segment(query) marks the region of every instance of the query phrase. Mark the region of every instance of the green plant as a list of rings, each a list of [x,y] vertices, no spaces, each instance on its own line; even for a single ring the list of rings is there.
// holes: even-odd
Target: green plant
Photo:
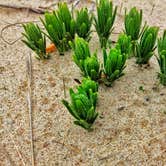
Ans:
[[[84,71],[84,60],[88,57],[90,57],[90,52],[88,42],[86,42],[83,38],[77,37],[76,36],[75,41],[74,43],[70,42],[70,44],[74,52],[73,59],[73,60],[80,69],[83,73]]]
[[[77,87],[77,90],[81,93],[86,93],[89,99],[91,99],[92,102],[93,100],[93,106],[96,108],[98,93],[97,94],[98,90],[98,83],[92,80],[88,77],[89,78],[84,78],[82,81],[81,85]]]
[[[148,63],[150,58],[153,56],[155,48],[155,44],[156,42],[157,36],[159,29],[158,27],[150,27],[146,26],[141,37],[140,42],[137,42],[136,47],[136,56],[137,60],[136,63],[141,64],[146,64]]]
[[[41,19],[42,22],[48,34],[49,39],[54,43],[58,50],[61,56],[65,54],[63,53],[69,49],[70,49],[69,42],[69,41],[73,41],[73,40],[75,36],[75,22],[70,12],[66,3],[59,3],[58,5],[58,9],[52,13],[46,13],[45,16],[45,20]]]
[[[118,49],[120,49],[122,54],[126,54],[129,58],[130,55],[131,49],[131,37],[126,35],[127,34],[120,34],[117,42],[116,47]]]
[[[158,75],[160,79],[160,83],[165,86],[166,86],[166,50],[164,50],[160,52],[159,57],[157,57],[158,62],[160,67],[160,73]]]
[[[142,17],[142,12],[143,14],[142,10],[139,11],[135,8],[137,7],[133,7],[129,12],[128,14],[126,9],[125,14],[125,22],[124,20],[125,28],[125,33],[129,36],[131,36],[132,45],[132,49],[134,56],[135,54],[135,46],[136,42],[139,38],[141,34]]]
[[[122,54],[120,50],[115,48],[112,48],[108,54],[107,53],[105,49],[103,49],[103,53],[104,67],[103,71],[105,76],[104,81],[103,79],[104,83],[108,86],[111,86],[114,80],[118,79],[119,77],[123,75],[123,71],[125,67],[125,63],[127,58],[127,54]]]
[[[60,54],[60,55],[64,55],[64,52],[69,49],[68,42],[68,40],[66,38],[66,31],[63,21],[58,18],[56,13],[54,12],[52,13],[45,13],[45,20],[41,20],[48,34],[49,35],[47,35],[50,40],[54,43]]]
[[[166,30],[165,30],[162,37],[158,38],[158,53],[160,54],[161,51],[166,50]]]
[[[117,11],[117,5],[114,10],[112,1],[108,0],[100,0],[98,4],[98,2],[96,3],[97,13],[97,17],[94,18],[95,22],[95,28],[99,37],[99,41],[100,41],[101,48],[105,47],[106,48],[109,37],[113,29],[113,27],[112,29],[114,23]]]
[[[91,89],[93,93],[99,92],[98,91],[98,83],[92,80],[88,77],[85,78],[84,77],[80,86],[78,86],[78,92],[79,90],[79,89],[83,89],[87,94],[90,99],[90,94],[89,90]]]
[[[95,52],[92,56],[90,52],[88,43],[82,38],[78,37],[76,37],[74,43],[71,42],[70,44],[74,52],[73,59],[73,60],[80,69],[82,73],[85,77],[89,77],[93,80],[97,81],[99,79],[100,75],[100,64],[97,58],[97,56]]]
[[[87,57],[84,61],[84,69],[83,73],[85,77],[89,77],[93,80],[97,81],[100,77],[100,64],[97,58],[97,55],[95,54],[90,57]]]
[[[90,29],[91,29],[93,18],[92,14],[88,13],[88,9],[87,8],[83,8],[79,11],[76,11],[76,32],[79,37],[83,38],[87,41],[89,41],[91,37],[90,35],[91,31]]]
[[[45,35],[43,35],[38,25],[36,25],[33,23],[29,23],[25,25],[23,25],[23,27],[25,32],[21,34],[23,34],[23,35],[26,39],[27,40],[22,40],[22,42],[23,42],[36,53],[36,58],[41,59],[47,59],[49,58],[49,54],[46,53],[46,39]]]
[[[64,24],[66,32],[66,34],[68,41],[72,41],[75,38],[76,24],[72,15],[72,11],[71,13],[67,5],[67,3],[63,2],[65,3],[59,3],[58,6],[58,10],[56,12],[58,17]]]
[[[158,51],[159,57],[157,57],[158,62],[160,67],[160,73],[158,73],[158,77],[160,78],[160,83],[165,86],[166,86],[166,29],[163,34],[163,36],[158,39]]]
[[[80,126],[89,131],[91,130],[91,127],[96,119],[98,115],[95,108],[93,104],[95,99],[93,95],[93,94],[92,90],[88,91],[90,92],[89,97],[87,96],[86,92],[82,91],[81,92],[79,91],[75,93],[72,89],[70,89],[70,93],[71,103],[65,100],[62,100],[62,102],[68,110],[72,116],[76,119],[74,122],[75,124]]]

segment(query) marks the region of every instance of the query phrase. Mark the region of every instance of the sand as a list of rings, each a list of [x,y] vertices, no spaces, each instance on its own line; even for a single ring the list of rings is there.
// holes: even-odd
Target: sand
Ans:
[[[115,82],[112,88],[105,87],[104,85],[100,85],[99,92],[99,100],[97,110],[100,114],[94,125],[94,132],[88,132],[73,124],[73,119],[61,102],[64,97],[64,93],[63,78],[65,81],[67,99],[69,99],[68,89],[78,85],[74,80],[76,78],[81,80],[82,77],[77,67],[72,61],[72,52],[68,51],[64,56],[60,56],[56,53],[52,54],[51,59],[44,61],[39,61],[32,56],[33,76],[32,90],[33,112],[33,122],[35,163],[42,166],[47,165],[68,166],[72,165],[101,166],[120,166],[129,165],[162,166],[166,165],[166,88],[160,85],[157,76],[159,69],[156,59],[153,57],[150,62],[150,68],[138,67],[135,63],[135,58],[128,59],[125,71],[125,75]],[[20,40],[12,45],[7,44],[0,37],[0,144],[0,165],[4,166],[13,165],[31,165],[30,133],[27,100],[27,75],[26,58],[29,50]],[[166,26],[165,16],[166,14],[166,5],[165,0],[161,1],[141,0],[124,0],[121,11],[120,12],[121,0],[113,1],[119,6],[118,15],[115,24],[115,29],[111,39],[117,40],[117,34],[123,30],[123,16],[125,6],[129,9],[133,6],[144,10],[144,19],[151,25],[160,26],[160,34]],[[39,20],[40,15],[24,11],[4,9],[0,8],[0,30],[9,23]],[[46,6],[56,2],[52,0],[44,1],[7,0],[5,1],[0,0],[0,4],[10,4],[32,6],[30,7]],[[22,28],[18,25],[5,30],[4,35],[6,40],[13,41],[21,36]],[[98,57],[102,56],[96,33],[94,33],[90,44],[92,52],[98,49]],[[77,7],[86,6],[92,9],[92,4],[83,0]],[[142,85],[144,91],[139,90]]]

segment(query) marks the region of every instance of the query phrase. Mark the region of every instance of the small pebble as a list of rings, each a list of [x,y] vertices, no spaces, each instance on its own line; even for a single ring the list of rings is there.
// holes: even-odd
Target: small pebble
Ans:
[[[165,94],[164,93],[160,93],[160,96],[164,96]]]
[[[150,100],[151,99],[147,96],[143,99],[145,99],[145,101],[149,102]]]
[[[118,111],[123,111],[125,108],[125,106],[120,106],[119,108],[118,106]]]

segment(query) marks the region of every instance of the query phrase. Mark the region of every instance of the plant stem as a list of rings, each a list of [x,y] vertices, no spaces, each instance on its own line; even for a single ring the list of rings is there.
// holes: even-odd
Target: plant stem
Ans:
[[[108,41],[105,37],[100,37],[99,40],[100,40],[100,44],[101,48],[106,48],[107,44],[107,40]]]
[[[131,57],[135,56],[134,57],[137,55],[136,54],[136,41],[132,41],[131,52],[132,50],[130,58]]]

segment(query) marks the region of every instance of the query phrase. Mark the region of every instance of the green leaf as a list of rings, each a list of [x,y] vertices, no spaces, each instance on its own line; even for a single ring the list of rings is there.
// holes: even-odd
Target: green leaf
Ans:
[[[93,121],[94,113],[94,107],[91,107],[87,112],[87,114],[86,121],[89,122]]]
[[[62,102],[68,110],[72,116],[73,116],[77,119],[79,120],[80,118],[74,110],[70,107],[68,102],[66,100],[62,100]]]

